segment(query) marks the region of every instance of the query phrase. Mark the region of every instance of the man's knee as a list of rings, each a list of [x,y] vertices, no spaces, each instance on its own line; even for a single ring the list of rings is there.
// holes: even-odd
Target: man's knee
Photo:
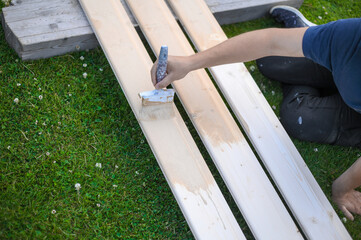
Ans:
[[[281,118],[281,122],[289,135],[295,138],[306,141],[325,143],[333,144],[337,137],[337,129],[335,129],[335,122],[332,118],[328,118],[330,111],[314,105],[318,97],[316,97],[311,94],[300,91],[291,91],[288,96],[286,96],[282,103],[280,111]]]

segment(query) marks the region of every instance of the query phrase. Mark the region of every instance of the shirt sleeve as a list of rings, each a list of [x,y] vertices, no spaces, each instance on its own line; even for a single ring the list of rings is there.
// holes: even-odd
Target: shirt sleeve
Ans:
[[[349,19],[340,20],[323,25],[309,27],[304,34],[302,45],[304,56],[325,67],[331,71],[336,85],[344,101],[351,107],[360,112],[361,110],[361,67],[361,18]]]
[[[302,44],[303,52],[306,57],[325,67],[334,73],[340,70],[339,68],[345,65],[350,58],[352,58],[354,52],[357,47],[358,43],[353,40],[359,39],[360,31],[361,19],[344,19],[322,25],[310,27],[305,32]]]

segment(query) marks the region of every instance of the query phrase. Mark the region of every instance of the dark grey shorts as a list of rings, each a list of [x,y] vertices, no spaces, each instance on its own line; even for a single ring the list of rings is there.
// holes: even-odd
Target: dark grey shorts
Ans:
[[[282,83],[284,97],[282,103],[280,112],[281,116],[281,121],[289,135],[301,140],[346,146],[352,146],[361,148],[361,114],[356,111],[345,104],[335,86],[331,72],[327,69],[306,58],[274,57],[268,57],[257,60],[257,64],[262,74],[271,79]]]

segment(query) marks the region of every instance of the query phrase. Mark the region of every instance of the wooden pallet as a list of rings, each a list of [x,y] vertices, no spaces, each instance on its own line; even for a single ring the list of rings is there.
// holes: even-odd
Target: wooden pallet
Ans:
[[[23,60],[30,60],[50,57],[78,50],[92,49],[98,46],[97,41],[89,24],[77,0],[12,0],[16,5],[2,9],[2,22],[6,37],[9,44]],[[299,8],[304,0],[206,0],[213,13],[222,24],[226,24],[236,22],[252,19],[266,15],[269,9],[273,6],[280,4],[285,4]],[[125,8],[134,25],[137,24],[124,1],[120,0]]]
[[[227,100],[264,163],[306,236],[310,239],[350,239],[349,235],[329,202],[314,178],[286,132],[249,73],[242,63],[238,63],[211,68],[210,70]],[[194,44],[200,50],[204,50],[214,46],[227,39],[221,28],[208,9],[203,0],[168,0],[171,6],[183,25]]]
[[[200,239],[245,239],[235,219],[202,157],[187,128],[174,104],[168,104],[143,107],[137,93],[153,88],[149,79],[149,70],[152,64],[151,60],[122,6],[118,0],[112,0],[104,1],[100,6],[98,0],[81,0],[82,5],[90,20],[101,45],[139,123],[179,205],[185,216],[195,236]]]

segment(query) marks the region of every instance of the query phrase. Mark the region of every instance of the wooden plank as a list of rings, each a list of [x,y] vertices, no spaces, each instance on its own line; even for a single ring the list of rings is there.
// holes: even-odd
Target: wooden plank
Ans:
[[[207,149],[221,174],[231,193],[256,238],[265,239],[302,239],[302,237],[252,151],[214,86],[204,70],[200,70],[191,73],[183,80],[173,84],[181,101]],[[194,52],[163,0],[146,1],[142,0],[126,0],[154,51],[159,52],[160,46],[166,44],[169,48],[169,55],[188,55]]]
[[[98,0],[80,0],[101,45],[136,117],[180,207],[184,214],[196,238],[203,239],[245,239],[235,219],[193,140],[174,104],[167,104],[143,107],[137,93],[153,88],[150,82],[149,71],[152,63],[140,39],[128,18],[122,6],[118,0],[103,1],[100,5]]]
[[[242,63],[214,67],[210,69],[233,110],[280,190],[303,230],[309,239],[350,239],[349,235],[329,202],[314,178],[297,150],[279,121],[245,67]],[[207,5],[201,0],[168,0],[181,21],[196,47],[200,50],[205,50],[227,39],[221,28],[208,9]]]

